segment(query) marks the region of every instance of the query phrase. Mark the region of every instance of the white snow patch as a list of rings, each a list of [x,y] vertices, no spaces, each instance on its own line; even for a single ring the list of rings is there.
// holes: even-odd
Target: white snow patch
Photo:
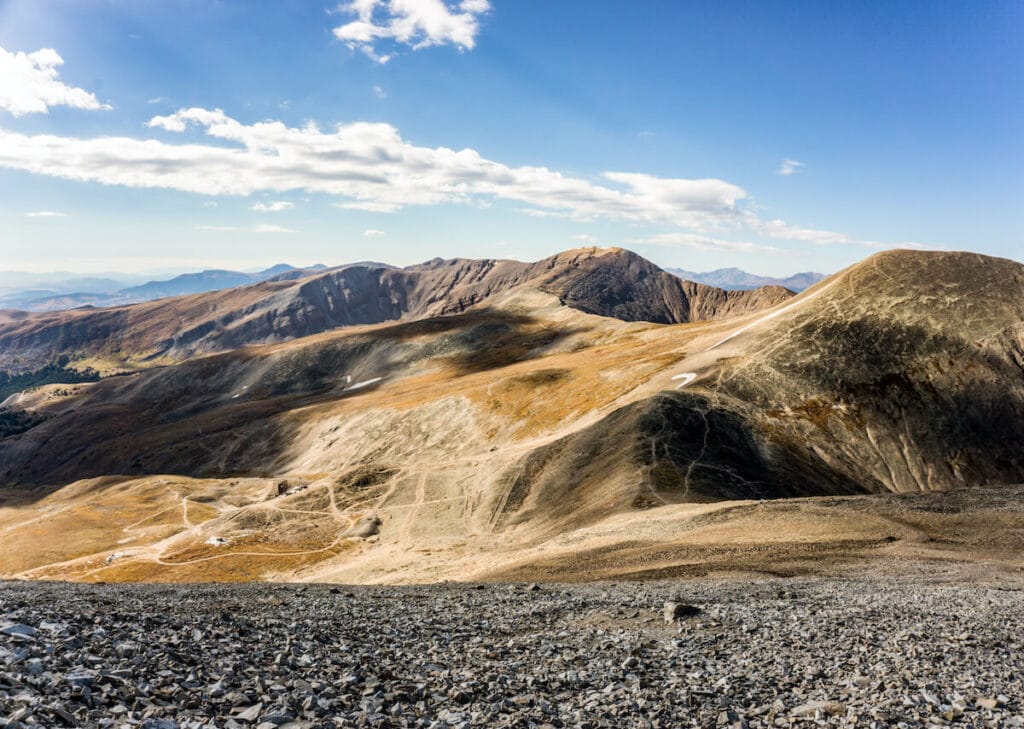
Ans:
[[[682,380],[677,386],[676,389],[680,389],[691,383],[697,376],[697,374],[692,372],[688,372],[675,375],[671,378],[674,380]]]
[[[355,383],[344,389],[347,391],[349,391],[363,388],[370,385],[374,384],[382,380],[382,377],[378,377]]]

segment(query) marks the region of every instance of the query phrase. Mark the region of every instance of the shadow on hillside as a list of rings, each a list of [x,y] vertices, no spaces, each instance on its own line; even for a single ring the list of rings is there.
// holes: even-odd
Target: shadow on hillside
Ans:
[[[533,328],[512,326],[505,322],[496,322],[474,326],[465,330],[453,338],[457,346],[463,349],[446,358],[459,376],[505,367],[520,362],[540,357],[557,344],[576,334],[586,331],[584,327],[573,327],[554,329],[546,327]]]
[[[144,372],[125,388],[101,381],[88,400],[17,436],[33,442],[27,449],[0,438],[0,482],[38,489],[39,496],[77,480],[115,474],[137,477],[161,474],[217,478],[251,476],[269,477],[281,471],[297,437],[296,425],[305,415],[289,421],[281,419],[288,413],[350,397],[365,397],[366,407],[374,406],[370,388],[349,392],[349,383],[381,377],[385,384],[417,369],[417,363],[434,361],[452,369],[452,377],[485,371],[542,356],[545,350],[584,329],[576,327],[551,328],[532,315],[485,309],[456,315],[390,325],[306,344],[297,341],[286,351],[239,350]]]
[[[488,307],[484,307],[472,311],[386,325],[379,325],[371,331],[360,335],[380,339],[405,341],[424,336],[444,334],[449,332],[466,330],[485,325],[504,324],[510,327],[525,327],[538,324],[539,320],[535,317],[522,313],[505,311]]]

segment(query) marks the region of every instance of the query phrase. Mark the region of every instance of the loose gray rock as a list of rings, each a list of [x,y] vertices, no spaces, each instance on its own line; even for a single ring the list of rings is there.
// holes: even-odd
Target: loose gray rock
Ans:
[[[673,623],[684,618],[693,616],[699,614],[702,610],[692,605],[671,601],[664,602],[663,612],[663,616],[666,623]]]
[[[0,582],[0,614],[5,626],[37,626],[34,636],[17,629],[0,635],[0,726],[172,729],[339,729],[343,727],[538,727],[606,729],[716,727],[759,729],[807,726],[1024,727],[1024,679],[1019,668],[1024,649],[1024,590],[1007,582],[958,584],[937,566],[937,572],[870,577],[670,581],[553,585],[531,592],[523,583],[502,589],[453,584],[400,587],[254,584],[222,585],[106,585]],[[644,606],[669,604],[666,624]],[[708,607],[687,621],[693,607],[678,598],[682,587],[688,601]],[[779,599],[780,590],[800,597]]]

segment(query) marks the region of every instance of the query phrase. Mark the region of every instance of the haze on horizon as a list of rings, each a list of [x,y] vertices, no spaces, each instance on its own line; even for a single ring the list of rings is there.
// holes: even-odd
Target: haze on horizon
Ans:
[[[959,5],[905,2],[879,13],[868,6],[752,2],[668,4],[422,0],[290,3],[255,7],[249,3],[0,0],[0,269],[86,273],[228,268],[252,270],[284,261],[297,265],[374,259],[404,265],[438,256],[535,260],[569,247],[623,245],[663,265],[698,270],[735,266],[769,276],[812,270],[831,272],[885,248],[958,249],[1020,259],[1024,163],[1021,35],[1024,7],[1015,1]]]

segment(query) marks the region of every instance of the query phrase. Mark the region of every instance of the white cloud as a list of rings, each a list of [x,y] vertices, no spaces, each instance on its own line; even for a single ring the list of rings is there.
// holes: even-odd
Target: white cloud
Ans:
[[[50,107],[63,106],[89,110],[106,110],[112,107],[99,101],[95,95],[80,88],[69,86],[58,80],[59,70],[64,61],[54,49],[44,48],[31,53],[18,52],[13,54],[0,46],[0,108],[7,111],[16,117],[31,113],[47,113]]]
[[[750,242],[724,240],[696,234],[683,232],[675,232],[656,235],[651,237],[627,240],[632,244],[661,246],[666,247],[685,247],[703,250],[723,250],[739,252],[753,252],[776,253],[781,252],[779,248],[773,246]]]
[[[799,172],[801,168],[805,166],[803,162],[787,158],[781,162],[776,174],[787,176],[795,174]]]
[[[250,230],[251,232],[259,234],[286,234],[295,233],[295,230],[278,225],[266,224],[254,225]]]
[[[53,211],[46,210],[36,211],[25,213],[26,217],[33,218],[59,218],[66,217],[66,213]]]
[[[365,237],[380,237],[385,235],[384,231],[376,229],[365,229],[362,235]]]
[[[488,0],[464,0],[456,5],[443,0],[350,0],[340,5],[339,10],[355,17],[351,21],[333,29],[334,35],[354,50],[358,50],[379,63],[387,63],[392,57],[391,53],[378,53],[378,45],[382,40],[409,46],[414,50],[437,45],[452,45],[461,50],[470,50],[474,48],[479,30],[479,17],[490,9]]]
[[[882,245],[836,232],[796,226],[781,220],[761,220],[744,189],[721,179],[664,178],[642,173],[605,172],[595,178],[574,177],[540,166],[511,167],[484,157],[475,150],[417,146],[402,138],[398,130],[389,124],[362,122],[339,125],[326,132],[310,122],[296,129],[276,120],[244,125],[218,109],[190,108],[149,120],[148,127],[182,134],[195,126],[204,131],[210,142],[169,143],[161,140],[124,137],[81,138],[51,135],[26,135],[0,129],[0,166],[66,179],[141,188],[171,189],[210,196],[300,192],[332,196],[337,207],[387,214],[408,206],[467,204],[484,206],[498,200],[516,203],[524,214],[585,220],[600,219],[672,225],[690,232],[648,241],[656,245],[684,245],[753,250],[760,244],[742,244],[697,235],[722,230],[750,232],[768,240],[785,240],[822,245]],[[287,203],[259,203],[253,209],[263,211],[284,210]],[[291,232],[279,226],[256,226],[247,232]]]
[[[207,208],[214,208],[218,207],[218,203],[219,202],[210,200],[211,201],[204,201],[203,206]]]
[[[147,100],[147,104],[160,104],[166,101],[163,97],[154,97]]]
[[[266,213],[280,212],[294,208],[294,203],[286,201],[277,201],[270,203],[257,203],[252,205],[250,209],[257,212]]]
[[[219,232],[245,232],[259,234],[273,234],[294,233],[297,231],[277,225],[263,224],[259,224],[249,227],[221,225],[199,225],[195,226],[195,230]]]
[[[770,238],[813,243],[819,245],[827,245],[856,243],[848,235],[838,232],[801,227],[787,224],[781,220],[776,219],[759,224],[759,229],[762,234]]]
[[[781,220],[777,219],[758,223],[755,227],[763,236],[774,239],[794,241],[819,245],[850,245],[876,249],[886,249],[901,248],[919,250],[938,250],[934,247],[922,243],[905,241],[890,243],[857,239],[844,233],[790,225]]]
[[[595,244],[599,242],[598,238],[592,235],[586,234],[573,235],[573,239],[580,242],[588,244]]]
[[[382,100],[387,98],[387,94],[380,85],[374,85],[372,88],[374,94],[377,98]]]
[[[118,137],[79,138],[48,135],[25,135],[0,129],[0,166],[68,179],[134,187],[175,189],[205,195],[249,195],[258,191],[323,193],[339,198],[338,207],[390,213],[405,206],[472,202],[495,199],[518,202],[539,213],[580,219],[607,218],[634,221],[668,221],[682,226],[709,227],[741,223],[744,215],[738,204],[747,197],[742,188],[719,179],[670,179],[635,173],[607,172],[602,175],[607,184],[565,175],[541,166],[510,167],[485,158],[473,149],[432,148],[412,145],[389,124],[357,122],[323,132],[311,123],[297,129],[273,120],[245,125],[216,110],[194,108],[151,119],[148,126],[179,133],[196,124],[216,143],[171,144],[153,139]]]

